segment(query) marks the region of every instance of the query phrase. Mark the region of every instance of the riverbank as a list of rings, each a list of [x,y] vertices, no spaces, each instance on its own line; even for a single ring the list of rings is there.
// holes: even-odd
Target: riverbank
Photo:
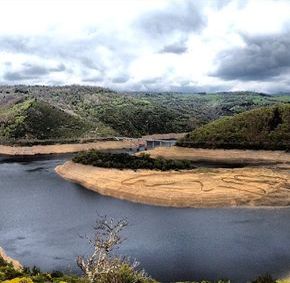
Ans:
[[[126,149],[134,148],[138,146],[137,141],[131,140],[125,140],[121,141],[98,141],[89,143],[69,144],[42,145],[28,146],[19,147],[17,146],[12,146],[0,145],[0,155],[21,156],[46,155],[49,154],[57,154],[74,153],[88,150],[92,149],[101,150]]]
[[[91,190],[103,195],[145,204],[176,207],[235,207],[240,206],[249,207],[257,207],[288,206],[290,203],[290,172],[285,170],[277,170],[266,168],[258,168],[212,169],[207,168],[184,171],[170,171],[166,172],[147,170],[128,170],[108,169],[74,163],[70,161],[62,165],[56,167],[56,172],[65,179],[79,184]]]
[[[147,153],[153,158],[162,157],[166,159],[190,160],[198,162],[212,162],[227,163],[229,164],[234,163],[238,163],[243,164],[243,163],[256,165],[268,163],[271,164],[279,164],[290,165],[290,153],[283,151],[250,150],[235,150],[211,149],[191,148],[187,148],[181,147],[174,146],[170,147],[157,147],[151,150],[148,150]]]

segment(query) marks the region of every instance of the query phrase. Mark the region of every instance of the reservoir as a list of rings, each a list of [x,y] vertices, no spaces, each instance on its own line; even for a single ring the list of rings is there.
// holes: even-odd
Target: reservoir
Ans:
[[[290,274],[290,208],[256,209],[227,208],[223,209],[185,209],[158,207],[132,203],[102,196],[64,180],[55,174],[54,168],[71,157],[58,155],[47,158],[21,159],[0,159],[0,244],[10,256],[14,257],[27,266],[38,266],[44,271],[61,270],[65,272],[79,272],[75,262],[76,256],[87,254],[90,250],[88,242],[80,236],[92,235],[94,223],[99,214],[115,218],[126,217],[129,224],[123,235],[126,239],[118,251],[121,255],[127,256],[140,262],[142,267],[153,277],[163,282],[207,279],[208,280],[227,278],[235,282],[245,282],[267,272],[276,277],[282,277]]]

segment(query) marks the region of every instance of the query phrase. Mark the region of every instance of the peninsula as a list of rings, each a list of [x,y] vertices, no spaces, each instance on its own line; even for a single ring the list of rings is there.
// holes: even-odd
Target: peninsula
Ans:
[[[229,169],[211,169],[207,168],[190,170],[172,171],[142,170],[123,170],[103,168],[80,164],[70,161],[61,166],[56,167],[56,172],[65,179],[80,184],[86,188],[94,191],[103,195],[145,204],[176,207],[225,207],[248,206],[252,207],[287,206],[290,204],[290,174],[289,170],[276,170],[268,168],[250,168],[252,167]]]

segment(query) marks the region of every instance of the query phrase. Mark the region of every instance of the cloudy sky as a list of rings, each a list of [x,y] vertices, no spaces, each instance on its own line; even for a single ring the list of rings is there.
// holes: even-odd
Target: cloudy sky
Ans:
[[[266,92],[290,91],[290,0],[128,0],[0,0],[0,84],[44,84],[49,85],[80,84],[104,86],[120,90],[201,91],[241,90],[252,90]]]

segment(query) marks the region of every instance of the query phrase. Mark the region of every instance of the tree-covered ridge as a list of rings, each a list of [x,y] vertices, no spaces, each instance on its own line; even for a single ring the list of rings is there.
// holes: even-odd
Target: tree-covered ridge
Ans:
[[[255,149],[290,150],[290,104],[279,104],[279,105],[268,107],[264,107],[245,112],[231,117],[225,117],[212,122],[195,130],[182,139],[177,144],[178,146],[191,147],[220,148],[232,148]]]
[[[154,93],[150,92],[128,93],[118,93],[108,89],[98,87],[80,86],[72,86],[55,87],[41,86],[4,86],[0,87],[0,121],[2,109],[10,108],[21,100],[26,100],[37,99],[37,101],[43,101],[56,108],[65,111],[65,113],[78,118],[91,126],[96,135],[102,136],[111,134],[115,135],[137,137],[148,134],[176,132],[188,132],[193,130],[200,126],[223,116],[229,116],[259,107],[272,105],[278,102],[286,102],[290,103],[290,96],[271,96],[259,93],[251,92],[209,93]],[[79,135],[79,131],[74,133]]]
[[[72,115],[58,108],[36,98],[31,98],[18,101],[11,105],[0,107],[0,139],[5,140],[34,139],[38,140],[53,139],[64,139],[78,137],[82,137],[86,135],[93,134],[97,126],[97,125],[87,121],[75,115]],[[103,130],[107,127],[103,126]]]

